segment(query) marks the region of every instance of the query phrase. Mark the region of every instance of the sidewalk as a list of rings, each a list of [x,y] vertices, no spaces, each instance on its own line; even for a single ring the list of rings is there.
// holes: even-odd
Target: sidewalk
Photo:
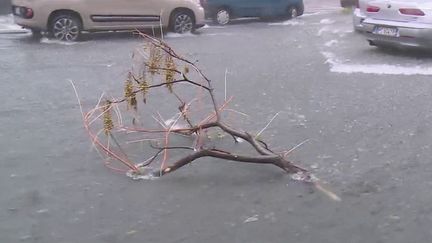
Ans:
[[[0,34],[15,34],[28,33],[29,31],[18,26],[19,25],[14,24],[13,17],[10,13],[9,15],[0,15]]]

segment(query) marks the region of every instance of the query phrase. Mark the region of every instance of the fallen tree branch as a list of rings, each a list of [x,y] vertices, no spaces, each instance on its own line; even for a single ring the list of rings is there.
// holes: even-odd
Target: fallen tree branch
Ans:
[[[201,158],[208,157],[242,163],[250,163],[276,166],[288,174],[295,175],[298,180],[313,184],[322,191],[326,191],[312,174],[307,170],[287,160],[286,156],[305,142],[300,144],[284,154],[278,154],[273,151],[268,144],[259,137],[276,117],[278,112],[262,130],[255,134],[235,128],[222,119],[222,114],[232,99],[227,100],[225,90],[225,101],[222,106],[218,105],[211,81],[194,63],[179,55],[163,41],[151,36],[141,34],[146,43],[141,51],[147,59],[138,65],[143,71],[139,74],[130,72],[125,82],[123,97],[116,99],[107,99],[104,104],[100,98],[96,107],[87,113],[83,113],[84,125],[90,136],[94,145],[102,149],[109,158],[119,161],[129,169],[129,173],[136,176],[148,174],[150,166],[155,163],[160,164],[159,169],[151,171],[150,175],[160,177],[174,172],[188,164]],[[116,136],[117,132],[124,135],[135,134],[140,134],[144,137],[140,141],[154,140],[153,134],[164,134],[163,145],[155,145],[150,142],[149,148],[155,153],[142,164],[132,162],[129,158],[128,151],[124,149]],[[178,104],[167,103],[162,105],[175,107],[178,111],[170,123],[164,121],[160,113],[150,114],[148,109],[139,109],[143,105],[138,105],[137,96],[142,96],[145,106],[150,97],[149,93],[155,89],[166,87],[166,93],[158,98],[162,100],[169,95],[175,96]],[[251,153],[239,153],[232,149],[222,149],[209,144],[208,134],[216,130],[221,133],[221,137],[227,135],[232,136],[235,145],[240,139],[250,145]],[[199,95],[195,97],[188,97],[189,103],[185,102],[175,90],[178,84],[188,84],[189,89],[195,89]],[[135,119],[143,113],[148,117],[153,117],[160,129],[149,128],[136,124]],[[123,116],[119,108],[120,103],[127,103],[127,112],[132,114],[133,119],[132,126],[123,126]],[[194,137],[189,146],[175,145],[171,138],[177,134]],[[202,115],[193,110],[198,106],[203,106],[205,96],[209,101],[212,109]],[[193,151],[174,160],[169,158],[169,151]],[[98,131],[102,131],[95,134],[91,129],[96,121],[100,121]],[[175,127],[181,120],[188,124],[184,127]],[[117,117],[117,122],[112,118],[111,113],[113,107]],[[110,139],[115,143],[117,150],[109,146]],[[327,190],[327,194],[335,199],[336,195]],[[137,153],[149,153],[146,149]],[[104,143],[103,132],[106,136],[106,143]],[[201,95],[203,90],[207,96]]]
[[[166,174],[171,173],[188,164],[200,158],[206,157],[210,157],[232,161],[239,162],[259,164],[271,164],[276,166],[287,172],[292,174],[302,172],[307,172],[306,170],[294,165],[290,162],[277,155],[268,155],[250,156],[244,155],[234,154],[219,150],[201,150],[186,156],[175,162],[170,166],[160,171],[152,172],[156,177],[157,175],[162,176]]]

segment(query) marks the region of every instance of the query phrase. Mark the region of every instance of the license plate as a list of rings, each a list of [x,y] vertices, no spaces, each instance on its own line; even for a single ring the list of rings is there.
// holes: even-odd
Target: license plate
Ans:
[[[391,36],[395,37],[398,36],[398,29],[396,28],[385,27],[377,26],[373,32],[374,34],[387,36]]]

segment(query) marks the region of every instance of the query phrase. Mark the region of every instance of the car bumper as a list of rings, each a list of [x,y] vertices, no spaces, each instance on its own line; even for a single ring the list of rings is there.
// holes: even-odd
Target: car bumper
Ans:
[[[355,8],[353,12],[353,24],[354,30],[361,32],[365,31],[364,30],[363,22],[366,18],[366,16],[362,13],[361,12],[359,8]]]
[[[45,24],[41,25],[41,23],[46,23],[46,21],[43,16],[36,11],[30,18],[24,16],[16,11],[16,9],[21,8],[28,8],[33,10],[33,8],[30,3],[25,5],[23,4],[12,5],[12,13],[14,17],[14,22],[18,25],[23,27],[24,28],[33,29],[37,29],[41,30],[46,28]]]
[[[195,27],[195,29],[197,29],[201,28],[205,26],[205,24],[196,24]]]
[[[414,47],[419,47],[432,48],[432,26],[425,24],[415,23],[397,22],[393,21],[373,20],[366,19],[362,24],[364,27],[364,34],[368,40],[375,44],[385,44],[401,46]],[[375,33],[375,29],[377,26],[384,27],[390,27],[397,28],[398,32],[396,36],[390,36],[380,35]]]
[[[27,29],[43,29],[43,27],[39,25],[38,24],[38,23],[30,19],[25,19],[15,16],[14,15],[14,20],[15,24],[19,25],[20,26]]]
[[[195,14],[195,22],[196,28],[199,28],[205,25],[205,13],[204,9],[205,8],[199,7]]]

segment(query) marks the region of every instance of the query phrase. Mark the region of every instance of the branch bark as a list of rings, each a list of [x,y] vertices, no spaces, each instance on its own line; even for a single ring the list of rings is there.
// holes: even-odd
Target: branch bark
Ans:
[[[166,174],[171,173],[196,160],[200,158],[207,157],[211,157],[226,160],[238,162],[258,164],[271,164],[276,166],[280,168],[288,173],[292,174],[300,172],[307,172],[306,170],[299,167],[284,159],[280,156],[276,155],[268,155],[250,156],[246,155],[232,154],[228,152],[219,150],[200,150],[184,157],[180,159],[175,162],[170,166],[161,170],[153,172],[153,175],[158,176],[162,176]]]

